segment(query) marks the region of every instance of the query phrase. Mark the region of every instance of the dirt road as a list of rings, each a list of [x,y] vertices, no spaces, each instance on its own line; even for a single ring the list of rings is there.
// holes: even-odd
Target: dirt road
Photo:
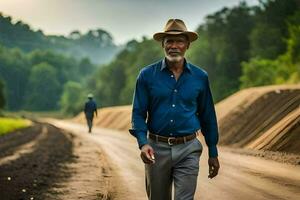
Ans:
[[[195,199],[212,200],[218,199],[227,200],[275,200],[279,199],[294,200],[299,199],[300,193],[300,166],[291,165],[279,163],[272,161],[250,156],[235,154],[225,148],[219,148],[220,153],[219,157],[221,168],[218,176],[212,180],[207,178],[208,169],[207,162],[207,151],[205,143],[202,141],[203,146],[205,146],[204,150],[201,156],[200,166],[200,170],[197,189]],[[85,126],[71,122],[59,121],[51,121],[54,125],[80,135],[86,135],[101,146],[111,166],[113,171],[118,173],[113,175],[113,181],[114,199],[120,199],[141,200],[146,199],[144,184],[144,166],[139,157],[139,151],[135,139],[126,132],[115,131],[107,129],[95,128],[92,135],[88,135]]]

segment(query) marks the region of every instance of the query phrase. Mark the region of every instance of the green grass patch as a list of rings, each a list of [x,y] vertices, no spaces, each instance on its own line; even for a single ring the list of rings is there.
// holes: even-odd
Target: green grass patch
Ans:
[[[21,110],[19,111],[14,112],[10,111],[4,111],[3,114],[4,116],[9,117],[15,118],[16,117],[21,118],[25,118],[33,120],[36,120],[40,118],[53,118],[62,119],[70,117],[72,117],[73,116],[68,116],[64,114],[60,111],[59,110],[51,111],[27,111]]]
[[[25,119],[9,118],[4,118],[0,117],[0,136],[4,134],[9,133],[15,130],[27,127],[31,125],[31,121]]]

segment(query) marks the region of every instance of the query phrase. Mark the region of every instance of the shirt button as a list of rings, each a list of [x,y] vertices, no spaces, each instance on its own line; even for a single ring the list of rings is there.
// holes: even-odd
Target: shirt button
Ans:
[[[171,75],[172,79],[174,76],[175,75]]]
[[[171,119],[170,122],[171,122],[175,121]]]
[[[170,133],[171,136],[174,134]]]
[[[177,89],[174,89],[175,94],[177,91]]]
[[[175,107],[175,104],[173,104],[172,107]]]

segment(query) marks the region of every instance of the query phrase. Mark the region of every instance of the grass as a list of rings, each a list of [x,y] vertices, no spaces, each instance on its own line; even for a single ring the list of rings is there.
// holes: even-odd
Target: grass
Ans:
[[[31,125],[31,121],[24,119],[10,118],[6,118],[0,117],[0,136],[11,132],[15,130],[27,127]]]
[[[3,115],[7,117],[13,117],[26,118],[34,120],[41,118],[53,118],[62,119],[70,117],[72,117],[73,116],[68,116],[64,114],[60,111],[59,110],[51,111],[26,111],[23,110],[14,112],[10,111],[7,111],[3,112]]]

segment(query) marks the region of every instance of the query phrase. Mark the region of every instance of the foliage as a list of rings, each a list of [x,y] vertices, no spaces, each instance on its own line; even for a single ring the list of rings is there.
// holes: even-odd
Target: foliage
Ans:
[[[300,83],[300,10],[292,16],[288,20],[288,37],[286,40],[286,52],[279,56],[275,59],[264,59],[260,58],[252,59],[251,61],[243,63],[243,74],[240,79],[242,83],[241,88],[256,86],[261,85],[275,84],[292,83]]]
[[[126,104],[130,104],[132,100],[132,97],[135,85],[135,81],[138,73],[141,68],[147,65],[156,61],[162,57],[162,52],[160,44],[148,39],[144,38],[142,42],[138,42],[134,40],[127,43],[126,48],[117,55],[116,59],[109,64],[104,66],[98,70],[96,74],[88,80],[88,88],[95,94],[96,98],[100,100],[101,104],[98,105],[101,107],[106,106]]]
[[[299,4],[294,0],[281,1],[279,0],[261,0],[259,5],[251,7],[244,2],[232,8],[224,8],[206,17],[205,22],[198,27],[197,31],[199,35],[199,39],[191,44],[190,48],[187,52],[187,59],[191,62],[207,71],[214,97],[215,103],[242,88],[269,84],[294,83],[299,79],[299,18],[296,14],[299,10]],[[134,88],[137,75],[140,69],[164,57],[160,44],[145,38],[142,42],[132,41],[127,44],[123,51],[119,53],[113,61],[97,71],[95,75],[89,79],[87,86],[90,90],[95,91],[96,95],[101,101],[103,106],[107,106],[125,104],[131,103]]]
[[[278,62],[277,62],[270,60],[256,59],[254,59],[249,62],[245,62],[241,65],[243,65],[243,76],[240,77],[242,83],[241,87],[243,88],[251,86],[269,85],[273,84],[278,70],[279,65]]]
[[[251,50],[250,48],[251,57],[258,57],[268,59],[274,59],[279,55],[285,52],[286,48],[285,40],[284,39],[288,36],[288,32],[286,20],[296,12],[299,8],[299,3],[295,0],[287,0],[283,1],[279,0],[262,0],[260,9],[256,10],[255,20],[256,22],[254,27],[250,34],[250,42]]]
[[[62,54],[66,56],[71,56],[80,59],[82,59],[86,57],[94,63],[102,64],[111,61],[115,54],[119,51],[120,47],[116,46],[110,33],[102,29],[90,30],[87,33],[83,34],[76,30],[70,33],[69,37],[61,36],[56,36],[52,35],[48,36],[44,34],[41,30],[36,31],[32,30],[30,26],[25,23],[21,21],[14,23],[11,17],[2,15],[0,12],[0,44],[8,48],[18,48],[25,52],[30,52],[36,50],[50,50]]]
[[[24,98],[26,90],[25,89],[27,84],[27,80],[30,72],[30,66],[29,61],[23,53],[18,49],[8,49],[0,46],[0,77],[4,82],[6,90],[6,94],[5,98],[7,103],[7,108],[12,110],[16,110],[21,109],[24,102]]]
[[[57,71],[53,66],[49,64],[44,62],[33,66],[29,77],[26,96],[26,102],[25,107],[30,110],[52,110],[56,109],[58,105],[56,103],[58,102],[61,92],[60,84],[57,78]]]
[[[206,17],[206,23],[200,26],[197,31],[199,35],[199,40],[192,44],[190,51],[188,53],[188,58],[195,64],[205,69],[208,73],[212,90],[213,90],[214,99],[218,101],[239,89],[239,78],[241,74],[241,62],[249,59],[249,50],[250,42],[248,36],[252,29],[254,24],[254,18],[251,13],[252,9],[245,4],[247,3],[239,3],[241,4],[230,9],[229,8],[225,8],[213,14]]]
[[[40,31],[33,32],[29,26],[20,22],[13,24],[11,18],[0,16],[0,42],[8,47],[0,46],[0,79],[4,80],[6,107],[10,110],[17,110],[26,108],[32,110],[48,110],[62,108],[65,113],[73,114],[80,111],[85,91],[92,92],[99,101],[99,107],[127,104],[131,103],[137,75],[140,69],[163,58],[163,51],[160,44],[150,39],[144,38],[140,41],[133,40],[128,42],[112,61],[97,68],[92,64],[94,56],[98,60],[106,61],[115,49],[111,35],[102,29],[92,30],[85,34],[75,31],[67,37],[59,36],[46,36]],[[191,44],[190,48],[187,52],[187,60],[207,71],[214,97],[215,103],[242,88],[271,84],[294,83],[300,83],[300,4],[295,0],[260,0],[258,6],[248,6],[244,1],[232,8],[224,8],[207,16],[204,23],[197,28],[199,39]],[[92,59],[85,58],[92,55]]]
[[[62,95],[60,101],[61,108],[63,112],[63,113],[68,114],[74,115],[82,111],[84,102],[86,96],[80,83],[69,81],[64,86],[63,94]]]
[[[10,49],[0,46],[0,79],[4,80],[5,88],[5,92],[6,108],[9,110],[14,110],[27,109],[36,111],[39,110],[44,110],[59,109],[59,103],[63,90],[63,85],[69,81],[75,81],[84,84],[87,78],[96,70],[96,66],[91,63],[87,58],[78,61],[71,57],[66,57],[50,51],[46,51],[36,50],[30,53],[24,53],[19,49]]]

